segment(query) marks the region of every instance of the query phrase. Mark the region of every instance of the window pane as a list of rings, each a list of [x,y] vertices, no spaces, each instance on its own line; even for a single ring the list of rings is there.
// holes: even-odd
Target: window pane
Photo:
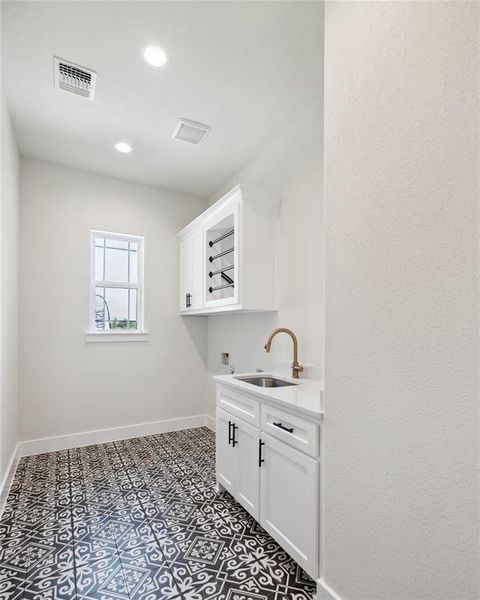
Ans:
[[[105,248],[105,280],[115,282],[128,282],[128,252],[124,250]]]
[[[107,308],[105,304],[104,293],[104,288],[96,287],[95,292],[95,328],[100,329],[108,329],[108,313]]]
[[[124,288],[106,288],[96,287],[96,327],[102,329],[116,329],[137,328],[137,313],[136,290],[131,290]]]
[[[128,249],[128,241],[114,239],[110,238],[106,238],[106,246],[109,248],[120,249],[124,249],[124,250]]]
[[[133,289],[132,289],[128,291],[130,292],[129,314],[129,317],[130,321],[134,321],[136,324],[137,318],[137,290]]]
[[[139,261],[142,256],[139,252],[142,242],[137,240],[133,241],[127,236],[122,239],[121,234],[118,238],[99,232],[94,234],[93,242],[94,278],[97,283],[94,294],[95,316],[93,326],[96,330],[131,329],[138,329],[139,309],[139,297],[142,290],[136,289],[129,289],[129,285],[138,285],[140,269],[143,265]]]
[[[128,320],[128,289],[114,288],[107,288],[106,290],[105,297],[108,307],[110,315],[110,321],[113,322],[117,321],[122,322]]]
[[[104,259],[104,247],[95,247],[95,279],[99,281],[104,280],[104,273],[103,269]]]
[[[132,283],[137,283],[137,261],[138,253],[135,251],[130,251],[129,254],[130,267],[129,274],[129,282]]]

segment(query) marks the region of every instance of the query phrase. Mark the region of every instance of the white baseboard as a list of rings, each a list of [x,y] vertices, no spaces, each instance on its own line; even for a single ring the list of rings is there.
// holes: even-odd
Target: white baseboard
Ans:
[[[31,440],[19,442],[17,453],[19,457],[33,455],[85,446],[162,433],[205,426],[211,428],[211,418],[207,415],[195,415],[195,416],[151,422],[105,429]]]
[[[317,592],[315,596],[315,600],[344,600],[324,581],[323,577],[317,580]]]
[[[216,429],[216,422],[215,417],[214,417],[210,415],[206,415],[206,421],[205,425],[210,429],[213,431],[217,430]]]
[[[13,480],[16,469],[18,462],[18,455],[19,443],[15,447],[9,462],[4,476],[0,484],[0,518],[1,518],[6,502],[9,492],[11,484]]]

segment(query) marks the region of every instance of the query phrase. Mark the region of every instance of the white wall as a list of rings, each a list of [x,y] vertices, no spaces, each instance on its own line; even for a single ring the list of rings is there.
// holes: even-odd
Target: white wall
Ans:
[[[326,367],[325,580],[345,600],[475,600],[479,599],[478,462],[478,323],[479,73],[478,2],[328,2],[326,8],[325,79]]]
[[[0,219],[0,484],[7,474],[7,469],[12,457],[17,441],[17,425],[18,381],[17,369],[18,363],[18,243],[18,206],[19,158],[14,134],[11,125],[6,103],[2,92],[1,105],[1,178]]]
[[[279,231],[279,311],[275,313],[227,315],[208,317],[208,351],[207,398],[209,414],[213,415],[215,396],[211,374],[227,372],[220,364],[220,352],[228,351],[236,372],[254,371],[257,367],[268,369],[272,367],[272,360],[287,363],[292,361],[292,341],[284,334],[274,340],[270,356],[264,352],[264,345],[269,333],[277,326],[291,327],[299,338],[299,361],[319,368],[323,367],[323,305],[322,168],[322,141],[323,117],[319,98],[319,108],[307,115],[287,129],[282,135],[266,148],[218,191],[210,201],[214,201],[238,183],[280,193],[283,197]]]
[[[201,414],[205,413],[205,319],[185,321],[178,316],[178,268],[176,232],[205,208],[205,201],[154,188],[34,160],[21,161],[20,362],[20,438],[24,440]],[[89,322],[90,229],[145,235],[145,310],[150,339],[147,343],[85,343],[85,335]]]

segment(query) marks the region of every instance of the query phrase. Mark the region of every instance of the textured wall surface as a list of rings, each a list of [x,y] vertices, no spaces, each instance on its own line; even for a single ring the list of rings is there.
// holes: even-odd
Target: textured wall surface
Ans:
[[[17,441],[18,365],[18,249],[19,159],[14,135],[11,125],[6,103],[2,94],[1,119],[1,168],[0,233],[0,482],[3,480]]]
[[[345,600],[477,600],[480,596],[478,584],[479,549],[478,512],[478,255],[479,79],[478,2],[327,2],[326,10],[325,69],[326,377],[326,481],[325,580]]]
[[[183,320],[178,314],[178,264],[176,232],[205,209],[205,201],[151,187],[33,160],[21,160],[20,324],[20,433],[23,440],[201,414],[205,413],[205,319]],[[90,229],[136,234],[145,236],[145,318],[150,337],[149,342],[103,343],[85,343],[85,333],[89,326],[90,262]]]

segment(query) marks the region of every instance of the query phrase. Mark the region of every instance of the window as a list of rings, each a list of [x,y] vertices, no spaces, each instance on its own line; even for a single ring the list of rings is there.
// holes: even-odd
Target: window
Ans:
[[[143,334],[143,252],[144,238],[136,236],[97,231],[92,231],[91,235],[92,245],[92,261],[90,335],[118,334]]]

